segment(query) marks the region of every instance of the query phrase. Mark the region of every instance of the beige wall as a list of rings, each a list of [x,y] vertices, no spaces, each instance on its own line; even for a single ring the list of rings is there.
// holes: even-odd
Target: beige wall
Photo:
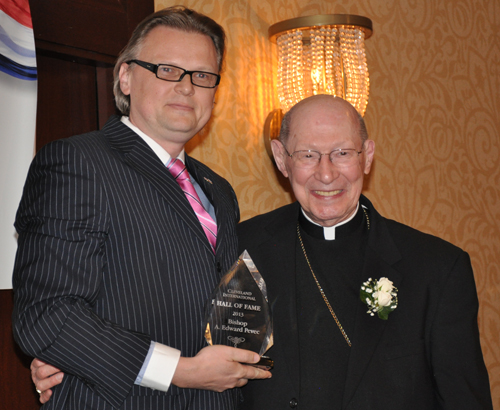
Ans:
[[[285,19],[313,14],[346,13],[363,15],[372,19],[375,33],[366,44],[371,83],[370,99],[365,117],[370,135],[377,143],[376,162],[364,191],[382,214],[450,241],[470,252],[480,299],[480,328],[485,359],[489,369],[495,408],[500,410],[500,155],[499,145],[500,123],[500,3],[496,0],[340,0],[336,1],[298,0],[156,0],[156,9],[180,3],[207,14],[223,25],[228,35],[227,63],[210,126],[190,144],[189,151],[230,181],[238,195],[243,220],[291,202],[290,194],[284,192],[263,144],[263,127],[267,114],[278,106],[275,87],[275,46],[268,41],[267,30],[270,25]]]

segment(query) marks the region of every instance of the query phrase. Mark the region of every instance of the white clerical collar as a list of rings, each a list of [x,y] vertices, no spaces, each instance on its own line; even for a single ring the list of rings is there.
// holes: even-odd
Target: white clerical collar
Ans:
[[[148,145],[156,154],[162,162],[164,164],[168,164],[171,159],[171,155],[162,147],[154,140],[143,132],[137,127],[131,123],[130,119],[126,116],[122,116],[121,121],[139,135]],[[179,159],[185,164],[185,153],[184,148],[177,157]]]
[[[322,226],[315,222],[304,212],[303,208],[301,208],[302,213],[306,219],[316,226],[319,226],[323,228],[324,236],[325,240],[335,240],[335,232],[336,228],[341,226],[347,223],[353,219],[357,213],[357,212],[359,208],[359,201],[356,208],[356,209],[348,219],[330,227],[326,227]]]

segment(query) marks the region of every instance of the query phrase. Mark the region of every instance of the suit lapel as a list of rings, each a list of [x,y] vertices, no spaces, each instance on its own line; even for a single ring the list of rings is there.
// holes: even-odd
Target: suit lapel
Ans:
[[[357,308],[354,331],[352,339],[353,344],[351,350],[349,360],[342,409],[347,408],[377,348],[384,331],[390,318],[386,321],[368,314],[366,305],[360,301]],[[368,278],[379,279],[386,276],[398,288],[403,278],[401,274],[391,266],[401,258],[400,254],[382,218],[367,199],[362,197],[362,202],[368,206],[371,226],[365,258],[362,281],[366,281]]]
[[[195,213],[178,184],[157,156],[145,142],[132,130],[120,121],[118,117],[112,117],[105,126],[103,130],[107,137],[112,148],[123,155],[123,160],[152,184],[155,188],[163,197],[167,203],[179,216],[184,221],[187,226],[206,246],[211,251],[210,245]]]

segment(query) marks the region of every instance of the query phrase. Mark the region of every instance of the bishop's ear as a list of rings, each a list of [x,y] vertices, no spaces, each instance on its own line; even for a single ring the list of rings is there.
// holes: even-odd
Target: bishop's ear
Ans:
[[[374,156],[375,148],[375,142],[372,140],[366,140],[364,144],[365,157],[364,172],[365,174],[369,174],[373,160]]]
[[[286,155],[283,144],[278,140],[275,139],[271,141],[271,146],[274,158],[277,166],[281,173],[287,178],[288,178],[288,173],[285,165]]]

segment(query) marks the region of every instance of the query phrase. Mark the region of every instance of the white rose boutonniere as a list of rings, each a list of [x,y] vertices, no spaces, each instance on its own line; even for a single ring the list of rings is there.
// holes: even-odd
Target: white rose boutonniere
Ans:
[[[398,290],[388,278],[383,277],[378,280],[370,278],[361,286],[360,295],[361,301],[367,305],[369,309],[368,309],[367,313],[373,316],[377,313],[378,317],[387,321],[389,313],[396,309],[398,302],[397,294]]]

